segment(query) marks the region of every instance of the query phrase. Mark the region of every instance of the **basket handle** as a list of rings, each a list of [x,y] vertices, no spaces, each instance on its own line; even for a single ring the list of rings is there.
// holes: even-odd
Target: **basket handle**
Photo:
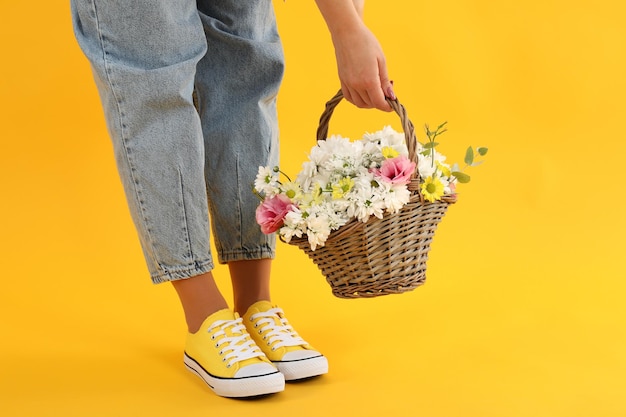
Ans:
[[[386,98],[387,101],[400,118],[405,137],[406,144],[408,149],[409,159],[416,164],[416,169],[411,177],[413,181],[419,183],[418,157],[416,153],[416,146],[417,142],[413,123],[409,119],[405,108],[397,99],[393,100],[389,98]],[[317,140],[324,140],[327,138],[330,119],[333,113],[335,108],[344,97],[341,88],[326,104],[325,109],[320,118],[319,125],[317,131]]]

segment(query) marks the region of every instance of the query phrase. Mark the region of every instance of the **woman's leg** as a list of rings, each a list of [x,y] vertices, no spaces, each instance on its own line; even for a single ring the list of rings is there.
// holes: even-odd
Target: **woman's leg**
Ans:
[[[187,279],[171,281],[177,293],[183,308],[189,332],[196,333],[200,328],[205,319],[217,311],[228,308],[228,305],[216,285],[211,272],[204,274],[195,276]]]
[[[233,288],[234,300],[234,310],[242,316],[246,313],[249,307],[255,303],[262,300],[271,301],[270,290],[270,285],[271,259],[259,259],[261,260],[235,261],[228,263]]]
[[[327,373],[328,365],[326,358],[305,342],[288,323],[281,310],[270,302],[270,272],[275,243],[274,235],[263,235],[255,219],[255,211],[259,201],[251,190],[259,166],[278,165],[278,134],[276,108],[276,98],[283,71],[282,49],[278,35],[271,0],[226,0],[218,2],[199,1],[199,9],[209,45],[207,55],[199,64],[196,85],[207,150],[206,170],[208,191],[219,258],[221,262],[227,262],[231,273],[236,311],[242,315],[244,324],[257,344],[289,381]]]
[[[198,0],[198,7],[208,45],[207,53],[199,63],[196,78],[197,104],[202,123],[206,151],[205,174],[212,224],[219,261],[225,263],[274,258],[275,236],[263,234],[255,219],[255,210],[259,203],[251,188],[260,165],[278,164],[278,131],[276,109],[276,100],[284,69],[282,46],[278,34],[271,0],[224,0],[220,1]]]
[[[200,121],[192,99],[197,64],[206,52],[206,40],[194,0],[136,0],[131,2],[118,0],[72,0],[73,21],[77,40],[91,64],[95,80],[99,90],[120,176],[153,282],[161,282],[187,278],[209,272],[214,267],[210,252],[208,211],[204,175],[204,145]]]
[[[173,281],[182,303],[190,330],[185,347],[184,362],[187,368],[199,376],[219,395],[239,397],[274,393],[284,390],[284,378],[268,360],[250,338],[240,320],[228,309],[210,274],[214,264],[210,253],[208,210],[204,172],[204,144],[199,117],[193,101],[194,82],[198,61],[206,54],[206,40],[198,14],[195,0],[135,0],[131,2],[118,0],[72,0],[72,6],[76,37],[91,63],[100,93],[120,173],[133,219],[137,228],[153,282]]]

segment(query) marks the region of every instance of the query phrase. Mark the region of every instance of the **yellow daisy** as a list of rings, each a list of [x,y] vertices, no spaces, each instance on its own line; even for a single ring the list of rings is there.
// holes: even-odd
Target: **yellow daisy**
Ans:
[[[444,177],[450,177],[451,175],[451,171],[449,167],[449,166],[438,161],[435,162],[435,163],[437,167]]]
[[[345,194],[351,190],[354,186],[354,182],[352,178],[348,177],[345,177],[336,184],[332,185],[332,198],[335,199],[343,198]]]
[[[315,183],[311,191],[303,194],[301,199],[299,202],[299,207],[303,209],[309,208],[313,206],[321,204],[324,201],[322,188],[319,183]]]
[[[421,186],[421,190],[422,194],[427,201],[433,202],[440,199],[444,194],[444,186],[442,182],[437,178],[427,177],[425,181]]]
[[[283,183],[281,187],[285,195],[292,200],[298,200],[302,198],[302,189],[299,183],[290,181],[289,182]]]
[[[391,159],[396,157],[399,156],[399,152],[394,149],[394,148],[388,146],[381,148],[382,155],[387,159]]]

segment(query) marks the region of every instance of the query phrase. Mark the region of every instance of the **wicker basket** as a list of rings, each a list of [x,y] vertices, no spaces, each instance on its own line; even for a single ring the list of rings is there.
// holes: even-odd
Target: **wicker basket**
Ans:
[[[331,233],[324,246],[312,251],[306,237],[291,239],[290,244],[298,246],[312,259],[322,272],[331,287],[333,295],[342,298],[368,298],[391,294],[397,294],[412,290],[424,283],[429,249],[436,227],[446,212],[449,204],[456,202],[455,196],[447,196],[433,203],[424,200],[419,190],[419,174],[417,169],[408,187],[412,194],[410,201],[400,212],[392,215],[385,215],[382,220],[372,216],[367,223],[354,220]],[[405,108],[396,100],[388,100],[395,112],[400,116],[409,153],[409,159],[417,164],[416,141],[413,125],[407,116]],[[326,140],[328,129],[328,124],[335,107],[344,98],[340,90],[326,105],[326,109],[321,117],[317,133],[317,140]]]

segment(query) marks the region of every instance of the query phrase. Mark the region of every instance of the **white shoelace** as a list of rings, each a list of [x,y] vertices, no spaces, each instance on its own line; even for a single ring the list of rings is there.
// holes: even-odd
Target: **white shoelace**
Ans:
[[[265,312],[261,312],[254,314],[250,317],[255,324],[255,328],[258,328],[258,332],[263,335],[263,339],[267,340],[267,344],[272,346],[272,351],[285,346],[299,346],[308,344],[301,338],[284,317],[282,308],[273,308]],[[279,324],[275,320],[278,319]]]
[[[226,366],[229,368],[236,363],[248,359],[265,356],[261,350],[256,345],[247,332],[242,322],[242,318],[238,318],[234,320],[220,320],[215,322],[208,328],[208,332],[212,334],[211,338],[216,341],[216,347],[221,347],[220,354],[223,358],[224,362],[228,361]],[[217,327],[218,330],[212,333]]]

